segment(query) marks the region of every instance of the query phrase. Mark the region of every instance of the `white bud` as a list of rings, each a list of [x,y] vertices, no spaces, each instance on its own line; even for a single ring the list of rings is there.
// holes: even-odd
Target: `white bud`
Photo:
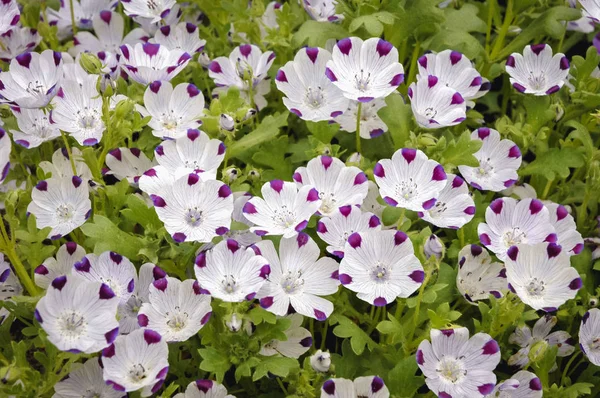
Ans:
[[[589,299],[588,306],[593,308],[594,307],[598,306],[598,301],[599,303],[598,297],[590,297]]]
[[[443,244],[439,238],[433,233],[427,240],[424,246],[424,250],[425,256],[429,259],[432,255],[439,259],[441,259],[444,248]]]
[[[235,122],[233,118],[230,116],[226,114],[221,114],[220,119],[220,127],[224,130],[229,131],[233,131],[235,126]]]
[[[208,67],[211,61],[209,57],[205,51],[202,51],[199,56],[198,58],[198,62],[204,67]]]
[[[236,313],[233,313],[230,318],[230,319],[225,322],[225,323],[227,327],[230,331],[235,333],[239,331],[240,330],[242,326],[242,322],[238,317]]]
[[[257,112],[256,109],[252,108],[250,108],[246,113],[243,119],[244,121],[248,120],[256,115]]]
[[[316,371],[325,373],[329,371],[331,364],[331,358],[329,352],[324,352],[319,350],[310,357],[310,361],[312,368]]]
[[[223,175],[225,182],[230,183],[234,181],[238,178],[240,173],[236,167],[231,167],[223,171]]]
[[[360,163],[362,159],[362,155],[360,153],[356,152],[352,154],[351,154],[347,160],[347,163],[351,163],[358,164]]]

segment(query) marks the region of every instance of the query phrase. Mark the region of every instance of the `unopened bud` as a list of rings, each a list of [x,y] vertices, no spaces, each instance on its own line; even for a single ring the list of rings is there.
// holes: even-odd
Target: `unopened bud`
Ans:
[[[252,181],[258,181],[260,178],[261,174],[258,170],[254,169],[251,169],[248,173],[248,178]]]
[[[127,99],[128,100],[123,100],[118,103],[115,108],[115,115],[118,121],[126,118],[132,113],[134,108],[134,104],[131,100]]]
[[[347,163],[350,164],[360,164],[361,160],[362,160],[362,156],[360,153],[356,152],[352,154],[351,154],[347,160]]]
[[[224,179],[226,183],[230,183],[234,181],[239,177],[240,173],[240,171],[235,167],[231,167],[223,171],[223,179]]]
[[[100,60],[95,54],[85,52],[80,54],[79,62],[82,68],[87,72],[91,74],[102,74],[102,64]]]
[[[591,308],[593,308],[597,306],[599,301],[598,298],[599,297],[590,297],[588,302],[588,306]]]
[[[198,59],[198,61],[202,67],[208,67],[211,62],[211,61],[208,55],[205,51],[203,51],[199,54]]]
[[[235,333],[239,331],[241,329],[242,325],[242,321],[238,317],[236,313],[233,313],[230,318],[230,319],[225,322],[227,327],[230,331]]]
[[[310,363],[312,367],[315,371],[325,373],[329,371],[331,364],[331,358],[329,352],[324,352],[319,350],[310,357]]]
[[[432,234],[425,243],[424,248],[425,257],[429,259],[432,255],[439,259],[443,256],[444,246],[440,239],[434,234]]]
[[[220,127],[224,130],[229,131],[233,131],[235,127],[235,123],[234,119],[230,116],[226,114],[221,114],[220,119]]]
[[[100,82],[100,91],[104,94],[109,97],[111,97],[116,89],[116,83],[115,81],[111,79],[110,74],[105,74],[101,77]]]
[[[542,360],[549,346],[548,342],[544,340],[542,340],[533,344],[530,351],[528,355],[530,361],[535,362]]]
[[[248,120],[252,118],[256,115],[257,112],[256,109],[252,108],[250,108],[246,113],[243,118],[243,122],[244,121]]]
[[[330,156],[331,154],[331,150],[329,146],[324,146],[321,150],[321,154],[326,156]]]

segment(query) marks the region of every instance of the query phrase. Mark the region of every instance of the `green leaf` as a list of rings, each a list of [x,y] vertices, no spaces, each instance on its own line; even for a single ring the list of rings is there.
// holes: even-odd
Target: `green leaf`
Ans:
[[[252,379],[254,382],[268,375],[268,373],[284,378],[288,376],[291,371],[299,368],[299,364],[297,360],[293,358],[280,357],[276,356],[268,357],[261,360],[261,361],[257,366]]]
[[[280,128],[287,125],[288,112],[281,113],[277,113],[274,115],[270,115],[263,119],[259,126],[255,130],[239,139],[227,148],[227,156],[231,158],[235,157],[256,146],[273,139],[279,134]]]
[[[397,18],[394,24],[385,26],[385,37],[395,46],[399,47],[402,41],[411,36],[416,38],[421,41],[430,36],[439,30],[440,23],[444,23],[445,17],[443,10],[438,7],[440,0],[406,0],[402,6],[398,4],[396,9],[393,13]]]
[[[569,168],[577,168],[583,166],[584,162],[584,155],[576,149],[572,148],[550,148],[548,151],[537,155],[536,159],[523,168],[519,170],[519,174],[523,176],[532,175],[541,175],[545,177],[549,180],[554,180],[557,176],[564,179],[568,177],[570,173]]]
[[[344,338],[350,338],[351,345],[354,352],[358,355],[362,354],[364,352],[365,346],[369,346],[369,350],[373,350],[377,344],[368,336],[366,332],[362,330],[360,326],[357,325],[349,319],[342,316],[337,316],[339,323],[334,329],[333,332],[336,336]]]
[[[394,143],[394,149],[398,149],[404,147],[410,136],[411,127],[414,126],[412,109],[410,104],[405,103],[401,95],[390,95],[385,99],[387,106],[379,110],[378,114],[384,123],[388,126],[388,130]]]
[[[306,43],[312,47],[322,47],[324,48],[328,39],[341,39],[350,36],[349,32],[340,24],[328,22],[320,22],[312,20],[306,20],[294,35],[292,39],[292,46],[297,49]]]
[[[413,355],[400,360],[396,365],[389,373],[385,381],[386,385],[389,389],[391,394],[395,396],[408,397],[413,397],[418,388],[424,384],[424,380],[422,376],[415,376],[418,369],[417,363]]]
[[[227,356],[220,351],[213,347],[206,347],[208,348],[199,349],[198,352],[202,356],[203,360],[200,364],[200,369],[205,371],[215,373],[217,381],[222,382],[225,374],[229,369],[231,365]]]
[[[281,179],[285,180],[290,178],[293,172],[293,169],[291,163],[285,159],[288,147],[289,137],[287,136],[282,136],[263,144],[257,152],[253,155],[252,160],[256,163],[270,168],[270,170],[265,170],[262,176],[264,180]]]
[[[482,146],[483,142],[479,140],[471,140],[471,132],[464,131],[458,139],[452,139],[447,145],[445,150],[441,154],[441,162],[447,170],[458,166],[459,165],[464,165],[472,167],[475,167],[479,165],[478,160],[473,156]]]
[[[106,251],[114,251],[132,260],[136,259],[140,248],[144,246],[141,239],[123,231],[109,219],[100,215],[94,215],[94,222],[88,222],[80,227],[83,233],[89,238],[90,244],[94,246],[94,253],[100,253]]]
[[[142,227],[147,228],[151,226],[155,228],[162,226],[162,225],[153,207],[149,207],[143,199],[136,195],[128,195],[126,202],[128,208],[121,210],[121,214],[130,221],[141,225]]]
[[[329,144],[333,138],[340,130],[339,124],[335,123],[330,124],[326,121],[318,122],[313,122],[307,121],[306,125],[311,134],[316,138],[323,144]]]

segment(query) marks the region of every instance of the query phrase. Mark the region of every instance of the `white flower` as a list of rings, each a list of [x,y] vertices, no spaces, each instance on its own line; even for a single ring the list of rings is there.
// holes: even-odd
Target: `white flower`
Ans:
[[[206,44],[206,40],[200,39],[198,27],[192,23],[181,22],[176,25],[170,25],[164,26],[158,29],[154,37],[155,42],[164,46],[170,50],[179,49],[191,55],[201,52]]]
[[[315,20],[321,22],[332,22],[340,20],[344,18],[344,14],[336,14],[336,10],[337,0],[305,0],[301,3],[303,3],[304,8],[310,17]]]
[[[134,290],[137,279],[137,274],[135,266],[126,258],[117,253],[107,251],[99,255],[91,254],[87,254],[78,262],[74,264],[73,275],[77,276],[90,281],[98,281],[108,285],[122,304],[126,302],[131,296]]]
[[[579,2],[583,8],[590,16],[592,18],[596,21],[600,21],[600,1],[598,0],[579,0]]]
[[[0,183],[4,182],[10,169],[10,156],[12,148],[12,143],[10,138],[8,134],[0,127]]]
[[[91,214],[91,202],[89,198],[89,189],[87,184],[78,176],[54,178],[38,182],[32,191],[32,201],[27,208],[27,212],[35,215],[38,228],[52,227],[48,237],[52,239],[59,239],[85,223]]]
[[[418,366],[426,377],[426,384],[438,397],[445,398],[455,397],[460,398],[468,398],[483,397],[493,392],[496,382],[496,377],[493,372],[501,358],[499,344],[486,333],[478,333],[470,338],[468,328],[462,328],[442,330],[432,329],[430,333],[432,341],[424,340],[420,343],[416,356]]]
[[[569,255],[575,255],[580,253],[584,247],[584,242],[582,236],[577,230],[576,224],[573,218],[569,213],[565,206],[550,202],[544,202],[549,211],[550,222],[554,227],[557,235],[557,239],[556,243],[563,247]]]
[[[159,164],[164,167],[177,178],[192,173],[197,173],[203,181],[216,179],[217,171],[223,160],[225,155],[225,145],[220,141],[216,139],[210,139],[205,132],[194,129],[189,129],[186,134],[174,140],[167,140],[162,142],[155,150],[155,157]]]
[[[504,261],[507,257],[507,251],[511,246],[519,244],[534,244],[542,242],[556,242],[556,231],[550,222],[548,209],[538,199],[526,199],[519,201],[509,197],[497,199],[491,202],[485,213],[486,223],[479,223],[478,232],[481,243],[497,255],[500,260]]]
[[[175,395],[174,398],[234,398],[236,397],[227,393],[227,389],[222,385],[212,380],[202,379],[204,380],[197,380],[188,384],[185,393],[180,393]]]
[[[574,31],[584,33],[590,33],[594,32],[595,28],[595,21],[593,17],[584,9],[582,12],[582,17],[576,20],[566,22],[566,27],[568,31]],[[575,7],[575,5],[571,5],[571,7]]]
[[[383,379],[377,376],[363,376],[355,379],[354,381],[342,378],[336,378],[330,379],[324,382],[321,391],[321,398],[337,397],[342,398],[389,398],[390,394],[388,389],[385,385]]]
[[[181,72],[187,65],[191,57],[188,53],[180,50],[170,50],[160,44],[148,43],[138,43],[133,47],[128,44],[122,45],[120,48],[123,63],[122,68],[131,79],[141,84],[146,85],[154,81],[169,81]]]
[[[60,90],[53,101],[54,109],[52,112],[52,119],[56,127],[68,133],[77,140],[79,144],[89,146],[98,144],[102,138],[105,127],[102,117],[102,99],[96,87],[97,77],[90,75],[85,81],[79,82],[76,80],[65,80]]]
[[[0,303],[3,301],[11,301],[12,296],[20,296],[23,292],[23,288],[18,278],[11,268],[9,263],[5,261],[5,257],[3,253],[0,253]],[[3,306],[0,310],[0,324],[2,324],[10,312]]]
[[[170,189],[151,196],[158,216],[165,225],[167,230],[176,242],[192,241],[201,242],[209,242],[215,237],[227,233],[230,227],[233,208],[233,199],[230,188],[220,181],[210,180],[202,182],[196,173],[183,176],[176,180]]]
[[[16,27],[20,20],[20,12],[17,0],[4,0],[0,2],[0,35],[3,35],[10,31]]]
[[[39,166],[46,174],[50,173],[53,178],[73,177],[73,171],[66,148],[60,148],[55,151],[52,156],[52,162],[46,161],[40,161]],[[70,149],[74,159],[75,167],[78,176],[88,183],[93,178],[91,172],[91,171],[83,159],[81,151],[77,148],[74,147]]]
[[[569,62],[565,55],[561,53],[554,55],[551,47],[547,44],[527,45],[522,54],[514,53],[509,56],[506,62],[506,70],[510,77],[510,82],[517,91],[527,94],[533,94],[537,96],[548,95],[558,91],[564,84],[569,73]]]
[[[180,341],[185,341],[196,334],[208,321],[212,313],[210,296],[202,293],[198,281],[189,279],[182,281],[175,278],[165,277],[154,281],[149,288],[149,302],[142,304],[138,314],[138,321],[141,327],[148,327],[159,332],[167,342]]]
[[[113,9],[118,4],[118,0],[73,0],[73,17],[78,28],[81,29],[88,29],[92,28],[92,19],[103,10]],[[61,1],[59,10],[55,10],[50,7],[47,8],[50,26],[57,26],[58,30],[58,38],[61,40],[65,39],[71,35],[73,30],[71,25],[72,21],[72,16],[70,8],[70,1]]]
[[[368,190],[367,177],[358,167],[352,166],[347,166],[339,159],[323,155],[312,159],[308,163],[306,167],[299,167],[294,173],[293,178],[299,188],[305,186],[309,186],[313,187],[317,190],[321,204],[318,211],[323,215],[330,215],[341,206],[350,205],[356,205],[360,206],[367,195]]]
[[[320,208],[321,204],[317,190],[311,186],[305,185],[298,189],[295,183],[278,180],[274,180],[264,184],[261,189],[263,198],[253,197],[243,206],[243,212],[246,218],[256,225],[250,229],[259,236],[266,235],[282,235],[286,238],[292,237],[307,227],[309,218]]]
[[[600,366],[600,310],[595,308],[590,310],[583,316],[579,332],[579,341],[581,349],[586,355],[591,363],[597,366]]]
[[[388,42],[378,38],[371,38],[364,41],[356,36],[339,40],[332,50],[332,60],[327,62],[326,75],[337,87],[341,89],[345,97],[352,100],[363,102],[368,102],[376,98],[383,98],[394,92],[404,79],[404,68],[398,61],[398,50]]]
[[[272,241],[266,240],[256,243],[253,247],[258,254],[263,256],[269,263],[271,272],[266,282],[256,296],[260,299],[260,305],[268,311],[280,316],[286,315],[291,304],[297,313],[322,321],[329,317],[333,311],[333,303],[319,296],[323,296],[335,293],[339,287],[338,272],[338,263],[333,259],[326,257],[320,258],[320,250],[315,242],[305,233],[300,233],[295,237],[281,239],[279,246],[279,255],[276,251]]]
[[[462,165],[458,166],[459,170],[467,182],[472,186],[478,189],[499,192],[514,185],[518,180],[517,170],[521,166],[522,158],[520,149],[513,141],[506,139],[501,140],[500,133],[493,129],[482,127],[472,132],[471,137],[472,140],[479,140],[483,142],[482,146],[474,155],[479,162],[479,166],[473,167]]]
[[[498,262],[492,262],[492,258],[486,250],[477,245],[467,245],[458,253],[458,260],[459,268],[456,280],[458,290],[469,302],[473,303],[479,300],[488,299],[490,294],[497,298],[501,298],[508,287],[506,276],[506,271],[503,264]]]
[[[240,302],[244,300],[253,300],[257,293],[263,285],[271,270],[267,260],[252,249],[242,247],[234,240],[228,239],[220,242],[211,249],[198,255],[195,261],[195,274],[203,293],[228,302]]]
[[[134,45],[147,40],[145,32],[141,28],[136,28],[124,36],[124,18],[119,14],[109,10],[103,10],[93,16],[92,23],[95,34],[85,31],[81,31],[76,34],[74,38],[74,45],[70,51],[73,56],[81,52],[89,52],[93,53],[108,52],[113,54],[117,54],[121,45],[126,44]]]
[[[35,29],[24,27],[16,27],[11,30],[1,35],[0,38],[1,45],[0,52],[0,59],[6,62],[10,62],[14,58],[20,54],[32,51],[40,43],[41,38]],[[3,17],[6,14],[2,14]]]
[[[165,139],[176,139],[184,136],[188,130],[197,128],[201,123],[200,119],[204,112],[204,97],[197,87],[192,84],[184,83],[179,84],[174,89],[170,82],[155,81],[149,85],[144,94],[144,107],[136,104],[136,109],[145,117],[150,115],[151,118],[148,124],[152,129],[152,134],[157,137]]]
[[[511,247],[508,251],[505,263],[508,286],[523,302],[536,310],[543,310],[547,312],[555,311],[568,300],[574,298],[582,285],[582,281],[576,269],[570,266],[569,255],[557,245],[553,243],[541,243],[533,244],[529,243]]]
[[[427,259],[434,257],[438,259],[441,259],[444,253],[445,249],[444,243],[439,239],[437,235],[431,234],[427,239],[423,247],[424,254]]]
[[[129,148],[123,147],[112,150],[108,153],[105,160],[108,170],[105,174],[108,175],[113,175],[119,180],[126,179],[131,183],[136,183],[144,172],[154,166],[155,162],[151,161],[139,148]]]
[[[419,212],[419,216],[426,221],[438,227],[443,228],[459,229],[472,220],[476,210],[474,201],[470,194],[467,186],[461,177],[451,174],[447,174],[447,181],[446,185],[439,194],[435,205],[430,209],[423,212]]]
[[[171,10],[176,4],[176,0],[121,0],[123,5],[125,14],[131,17],[139,17],[151,19],[151,23],[156,23],[167,16],[171,11]]]
[[[13,107],[12,111],[16,119],[19,130],[9,130],[13,136],[14,142],[26,148],[36,148],[44,142],[50,141],[60,136],[60,130],[51,121],[50,115],[41,109],[29,109]]]
[[[141,190],[152,197],[152,195],[162,195],[167,192],[172,191],[173,184],[175,183],[175,176],[168,171],[165,167],[158,165],[149,169],[142,174],[138,180],[138,184]]]
[[[556,316],[546,315],[540,318],[531,330],[527,325],[517,327],[513,333],[509,338],[510,343],[519,345],[521,348],[518,352],[512,355],[508,360],[508,365],[523,368],[529,363],[529,353],[536,343],[544,340],[550,346],[558,346],[557,357],[563,357],[571,355],[575,351],[574,342],[569,333],[562,331],[550,332],[557,322]]]
[[[286,341],[272,340],[263,346],[258,354],[265,356],[272,356],[278,354],[290,358],[298,358],[305,353],[311,348],[313,340],[310,332],[306,329],[301,327],[303,320],[303,316],[298,313],[286,316],[287,319],[291,320],[291,326],[284,332],[287,337]]]
[[[275,82],[278,89],[284,93],[283,102],[288,109],[302,119],[315,122],[319,121],[330,120],[342,114],[347,107],[349,102],[342,94],[341,90],[334,85],[325,75],[326,64],[331,58],[331,53],[321,48],[312,48],[308,47],[299,50],[292,61],[287,62],[276,74]],[[356,116],[353,123],[356,124]]]
[[[441,192],[446,185],[447,177],[443,167],[435,161],[430,159],[420,150],[408,148],[402,148],[394,153],[391,159],[381,159],[375,166],[373,172],[382,197],[386,203],[392,206],[405,208],[410,210],[422,212],[433,208]]]
[[[63,73],[62,69],[63,65],[61,53],[55,52],[51,50],[45,50],[41,54],[33,52],[24,53],[19,55],[11,60],[9,71],[4,72],[0,72],[0,95],[4,102],[9,102],[23,108],[38,108],[45,107],[59,90],[61,84]]]
[[[377,185],[374,181],[368,180],[368,193],[361,206],[361,210],[364,212],[370,212],[374,214],[381,219],[384,210],[386,206],[381,204],[379,200],[381,198],[379,193],[379,189]]]
[[[350,235],[344,250],[344,255],[339,270],[339,280],[347,288],[358,293],[357,297],[376,306],[383,306],[394,301],[398,297],[406,298],[416,291],[423,282],[425,274],[420,262],[415,255],[412,243],[404,232],[392,230],[357,232]]]
[[[329,352],[324,352],[318,349],[310,358],[310,362],[311,366],[315,371],[323,373],[327,373],[329,371],[331,364],[331,356]]]
[[[73,242],[67,242],[58,249],[55,257],[48,257],[42,264],[35,268],[34,275],[36,285],[44,289],[47,289],[51,282],[56,278],[63,275],[71,276],[74,265],[82,259],[86,254],[85,249]]]
[[[367,103],[362,104],[360,120],[360,136],[364,139],[369,139],[377,137],[381,135],[388,130],[387,125],[382,121],[378,115],[379,110],[386,106],[385,99],[379,98]],[[348,106],[341,115],[334,118],[334,121],[340,125],[340,129],[353,134],[356,130],[356,122],[359,102],[355,101],[349,101]]]
[[[143,388],[142,397],[150,396],[158,391],[167,375],[169,366],[168,359],[168,346],[166,341],[162,339],[160,334],[153,330],[144,328],[136,330],[129,334],[117,337],[113,344],[103,350],[101,359],[104,370],[103,375],[106,384],[111,385],[115,390],[125,392],[136,391]]]
[[[218,93],[229,87],[237,87],[246,99],[250,98],[249,91],[252,90],[255,104],[259,110],[265,107],[267,103],[264,97],[270,90],[270,85],[267,79],[267,73],[274,61],[275,55],[272,51],[262,52],[256,45],[244,44],[233,49],[229,57],[219,57],[213,60],[209,66],[209,75],[218,87],[214,90]]]
[[[460,93],[463,98],[468,101],[477,98],[483,79],[479,73],[473,66],[472,62],[465,56],[459,52],[450,50],[445,50],[435,54],[432,53],[424,55],[418,59],[418,66],[419,72],[416,79],[428,79],[429,76],[435,76],[441,84],[446,86]]]
[[[411,84],[408,90],[408,95],[411,100],[411,107],[417,123],[424,128],[433,129],[457,125],[466,119],[466,102],[459,92],[447,86],[439,81],[438,77],[431,75],[422,77],[418,81]]]
[[[329,244],[326,249],[329,253],[341,258],[344,256],[344,248],[349,236],[355,232],[364,232],[381,229],[381,223],[378,217],[372,213],[364,212],[357,206],[346,205],[340,207],[328,216],[320,219],[317,224],[317,233],[322,240]]]
[[[36,319],[48,335],[48,339],[59,349],[65,351],[92,353],[99,351],[111,343],[118,334],[118,324],[116,317],[118,299],[108,285],[98,282],[91,282],[72,276],[62,276],[58,277],[52,281],[44,297],[41,298],[36,307],[35,314]]]
[[[124,398],[126,395],[122,392],[117,391],[105,383],[103,377],[103,370],[96,358],[90,358],[83,364],[73,364],[72,369],[67,378],[60,381],[54,386],[55,393],[52,398],[75,398],[88,397],[115,398]]]
[[[143,30],[148,33],[149,36],[154,36],[160,27],[163,26],[175,25],[179,22],[182,16],[183,12],[178,4],[174,4],[169,12],[161,19],[157,21],[155,20],[154,16],[149,17],[133,16],[132,18],[136,23],[140,25]],[[194,21],[193,18],[194,14],[186,16],[186,20],[189,22],[195,22],[201,24],[202,21],[198,18]]]
[[[511,378],[500,383],[496,386],[491,394],[485,396],[485,398],[542,398],[543,394],[541,380],[534,374],[527,371],[519,371],[511,377]]]

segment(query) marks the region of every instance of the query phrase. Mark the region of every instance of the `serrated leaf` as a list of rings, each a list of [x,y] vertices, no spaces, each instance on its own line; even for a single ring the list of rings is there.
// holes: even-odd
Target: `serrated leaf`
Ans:
[[[382,120],[386,125],[394,143],[394,149],[398,149],[404,147],[410,136],[411,127],[414,125],[411,105],[404,102],[403,98],[399,95],[390,95],[385,99],[387,106],[379,110],[378,114]]]
[[[285,378],[287,377],[292,369],[299,368],[299,365],[297,360],[293,358],[290,358],[274,356],[272,357],[268,357],[262,360],[257,366],[252,378],[253,381],[256,381],[268,375],[268,373]]]
[[[554,180],[557,176],[564,179],[568,177],[570,173],[569,168],[577,168],[583,166],[584,162],[584,157],[583,153],[573,148],[550,148],[548,151],[537,155],[537,158],[526,166],[519,170],[519,174],[524,176],[529,175],[541,175],[550,180]]]
[[[312,47],[325,47],[325,44],[328,39],[341,39],[350,36],[349,32],[341,25],[329,22],[320,22],[312,20],[306,20],[292,37],[292,45],[294,48],[298,48],[305,44],[305,43]]]
[[[479,140],[472,140],[470,136],[471,132],[464,131],[458,139],[454,139],[449,142],[448,143],[445,150],[441,154],[441,162],[447,170],[455,167],[459,165],[464,165],[472,167],[475,167],[479,165],[478,160],[473,156],[481,147],[483,143]]]
[[[203,370],[209,372],[215,373],[218,382],[222,382],[224,377],[225,372],[227,372],[231,366],[228,357],[220,351],[213,347],[210,347],[197,350],[203,359],[199,367]]]
[[[258,127],[253,131],[237,140],[227,148],[227,156],[231,158],[235,157],[252,148],[275,138],[280,132],[280,128],[287,125],[288,112],[284,112],[268,116],[263,119]]]
[[[93,222],[88,222],[82,226],[80,228],[85,235],[90,238],[90,242],[94,247],[94,252],[114,251],[132,260],[136,259],[138,252],[143,245],[141,240],[135,236],[123,231],[109,219],[100,215],[95,215]]]

